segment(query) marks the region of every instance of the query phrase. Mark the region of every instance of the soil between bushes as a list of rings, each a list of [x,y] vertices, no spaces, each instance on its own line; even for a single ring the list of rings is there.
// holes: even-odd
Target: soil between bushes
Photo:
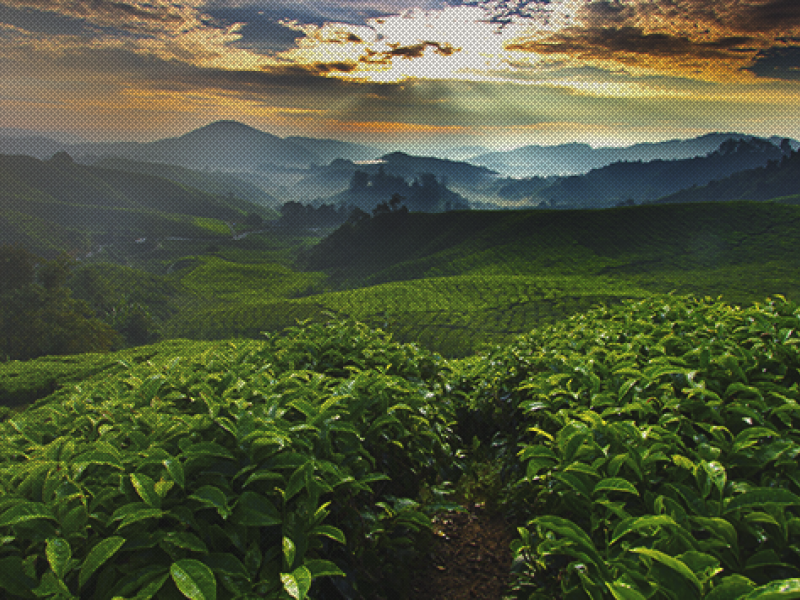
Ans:
[[[506,596],[510,579],[512,529],[501,515],[489,515],[482,504],[467,505],[467,512],[445,514],[434,519],[434,540],[431,550],[412,580],[410,600],[500,600]]]

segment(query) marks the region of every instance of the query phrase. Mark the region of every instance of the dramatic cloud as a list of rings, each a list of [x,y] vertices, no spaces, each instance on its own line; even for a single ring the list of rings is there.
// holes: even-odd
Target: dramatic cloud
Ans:
[[[771,48],[767,50],[759,52],[753,65],[747,68],[749,71],[760,77],[773,78],[792,81],[800,81],[800,46]]]
[[[63,122],[74,123],[73,131],[97,137],[131,136],[162,137],[220,118],[238,119],[279,134],[322,135],[367,141],[371,135],[400,140],[437,140],[505,146],[515,143],[578,140],[607,143],[678,136],[682,133],[734,129],[752,133],[800,136],[800,3],[794,0],[103,0],[0,0],[0,127],[63,129]]]

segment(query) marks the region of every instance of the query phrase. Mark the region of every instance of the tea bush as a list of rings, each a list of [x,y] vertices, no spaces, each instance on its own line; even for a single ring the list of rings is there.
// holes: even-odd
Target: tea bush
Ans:
[[[708,298],[701,300],[667,296],[591,311],[492,351],[460,374],[469,410],[491,425],[496,447],[505,450],[508,507],[521,524],[514,544],[517,597],[616,599],[800,597],[800,409],[798,389],[800,308],[780,297],[743,310]]]
[[[486,498],[519,527],[513,545],[514,598],[650,600],[800,598],[800,308],[780,296],[743,309],[712,299],[660,296],[592,310],[460,360],[448,360],[353,321],[300,324],[263,340],[228,342],[172,359],[125,361],[103,378],[97,375],[7,418],[0,426],[0,586],[7,598],[189,599],[244,598],[404,598],[409,571],[430,540],[431,515],[458,507],[447,500],[454,486],[460,498]]]
[[[382,582],[371,581],[376,565],[401,568],[430,529],[429,514],[414,500],[423,484],[432,484],[449,462],[450,415],[432,404],[425,379],[432,375],[435,358],[414,346],[402,346],[361,325],[346,322],[295,329],[264,343],[225,344],[186,363],[178,357],[164,367],[126,363],[124,375],[76,388],[58,403],[44,403],[3,422],[0,511],[0,584],[9,598],[245,598],[359,597],[364,584],[379,592]]]

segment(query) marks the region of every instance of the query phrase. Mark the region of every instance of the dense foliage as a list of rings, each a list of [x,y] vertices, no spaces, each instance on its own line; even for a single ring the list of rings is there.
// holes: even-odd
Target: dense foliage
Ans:
[[[126,374],[93,385],[79,386],[59,403],[45,403],[13,417],[3,425],[0,512],[0,529],[4,534],[0,562],[0,584],[9,598],[218,597],[362,597],[359,588],[403,595],[396,582],[375,580],[377,574],[402,568],[431,522],[416,500],[425,484],[434,483],[448,466],[450,432],[447,411],[431,403],[428,385],[436,370],[436,358],[415,347],[398,345],[356,323],[300,328],[266,343],[229,344],[185,362],[178,358],[163,366],[126,364]]]
[[[767,598],[800,596],[800,398],[799,307],[780,298],[742,310],[718,301],[660,297],[612,309],[595,310],[496,349],[463,371],[457,387],[468,405],[459,424],[477,426],[505,460],[508,507],[522,525],[514,545],[519,597],[544,598]]]
[[[664,599],[800,598],[800,334],[800,307],[780,297],[744,309],[711,299],[663,296],[590,311],[462,360],[446,360],[415,345],[401,345],[353,320],[300,325],[263,341],[232,342],[151,362],[123,360],[112,369],[16,414],[0,425],[0,586],[9,598],[403,598],[407,572],[425,547],[433,513],[457,508],[447,500],[491,479],[493,504],[518,525],[514,566],[514,598]]]
[[[16,359],[25,360],[43,355],[68,354],[109,350],[119,343],[119,334],[109,325],[98,319],[88,304],[80,299],[73,298],[70,290],[64,285],[69,273],[69,258],[63,254],[57,259],[48,262],[18,246],[0,246],[0,345],[0,360]]]

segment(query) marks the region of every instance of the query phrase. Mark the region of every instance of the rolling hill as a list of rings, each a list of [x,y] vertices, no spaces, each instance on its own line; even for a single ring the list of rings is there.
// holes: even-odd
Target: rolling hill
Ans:
[[[304,246],[295,262],[279,273],[267,263],[235,270],[232,240],[219,251],[223,262],[199,256],[171,275],[175,283],[191,288],[197,299],[164,325],[171,338],[218,339],[234,336],[260,338],[261,331],[278,331],[300,320],[324,320],[328,312],[346,315],[388,330],[400,341],[417,342],[446,356],[466,356],[486,342],[498,342],[597,305],[668,292],[723,297],[730,302],[747,304],[773,294],[800,297],[796,273],[800,265],[800,253],[794,241],[800,228],[800,207],[770,203],[737,202],[676,205],[653,205],[592,211],[583,210],[465,211],[438,214],[400,213],[382,215],[344,226],[317,244]]]
[[[563,177],[548,185],[540,178],[531,179],[529,189],[533,191],[528,201],[541,202],[546,206],[556,208],[605,208],[624,202],[653,200],[696,185],[704,185],[715,179],[727,177],[734,173],[766,165],[770,161],[780,160],[785,154],[780,148],[767,141],[757,139],[745,140],[729,139],[721,144],[719,148],[704,156],[678,160],[655,160],[648,162],[616,162],[581,175]],[[520,184],[511,187],[521,188]]]
[[[647,162],[658,160],[662,161],[688,159],[698,156],[703,156],[718,149],[723,142],[730,139],[748,140],[757,139],[752,136],[732,132],[730,133],[712,133],[690,139],[679,139],[660,142],[640,143],[625,147],[602,147],[594,148],[587,144],[573,143],[550,146],[528,145],[509,151],[487,153],[469,158],[469,162],[496,170],[508,176],[523,177],[580,174],[620,161],[632,162],[639,161]],[[779,147],[782,142],[781,138],[773,137],[765,140]],[[797,149],[800,145],[795,139],[788,141],[792,149]]]
[[[0,234],[6,243],[20,243],[32,251],[47,257],[62,251],[84,251],[111,240],[124,239],[131,241],[145,237],[217,237],[231,234],[225,222],[242,221],[251,212],[268,219],[275,217],[274,210],[236,198],[215,196],[159,177],[77,164],[66,153],[60,153],[45,162],[31,157],[0,155]]]
[[[698,186],[683,190],[656,200],[657,203],[677,203],[740,200],[751,200],[758,201],[783,198],[787,201],[794,203],[795,199],[786,198],[800,194],[800,152],[795,152],[778,160],[771,161],[765,166],[735,173],[725,178],[716,179],[703,186]]]
[[[280,200],[269,194],[259,187],[240,178],[231,173],[198,171],[168,164],[137,161],[113,157],[101,159],[92,164],[97,167],[163,178],[220,197],[244,199],[250,202],[272,208],[277,208],[281,204]]]
[[[147,142],[69,142],[40,135],[0,134],[0,153],[29,155],[41,159],[48,158],[57,152],[67,152],[80,162],[95,162],[100,159],[112,157],[138,161],[163,163],[198,170],[215,170],[235,172],[293,168],[306,168],[312,165],[327,164],[336,158],[367,160],[377,157],[381,151],[364,145],[334,140],[299,137],[282,138],[235,121],[226,120],[214,122],[176,137]]]

